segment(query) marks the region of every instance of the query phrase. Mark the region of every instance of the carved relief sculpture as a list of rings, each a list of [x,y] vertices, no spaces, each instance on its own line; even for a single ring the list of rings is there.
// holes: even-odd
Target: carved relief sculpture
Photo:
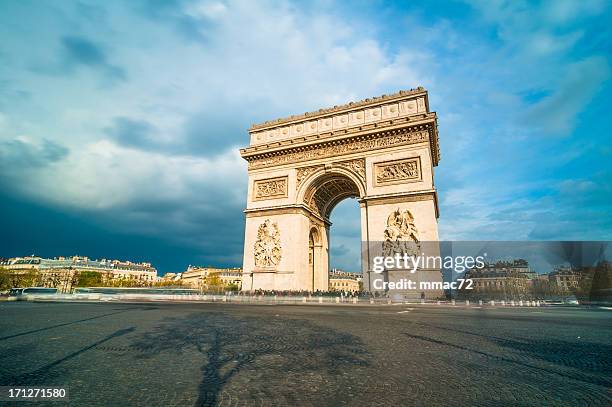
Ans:
[[[268,179],[255,181],[254,188],[255,186],[255,199],[257,200],[274,198],[283,197],[287,197],[287,187],[288,181],[287,177],[281,177],[279,178]]]
[[[365,173],[365,160],[363,159],[354,159],[356,160],[352,160],[339,163],[340,166],[343,166],[358,175],[361,180],[365,183],[366,178]]]
[[[296,187],[296,191],[298,189],[307,177],[318,170],[323,167],[322,165],[318,165],[316,166],[302,167],[297,169]]]
[[[331,157],[346,154],[368,151],[376,149],[417,143],[429,141],[429,131],[416,131],[390,135],[375,139],[355,140],[344,140],[340,142],[332,144],[321,143],[321,145],[311,149],[282,153],[271,157],[253,158],[246,158],[249,162],[249,168],[254,169],[263,168],[286,164]]]
[[[390,184],[413,181],[417,181],[421,179],[420,166],[420,161],[418,157],[390,162],[380,163],[376,163],[374,167],[375,169],[375,179],[377,185],[384,184]]]
[[[414,256],[418,255],[420,251],[420,247],[418,235],[418,231],[414,223],[414,218],[408,209],[401,212],[398,208],[397,210],[391,213],[387,219],[386,228],[384,232],[383,251],[383,256],[388,257],[392,257],[396,254],[402,255],[406,253],[410,256]]]
[[[268,268],[277,266],[281,259],[281,246],[279,229],[277,223],[272,223],[268,218],[258,227],[257,238],[254,247],[254,252],[255,266]]]

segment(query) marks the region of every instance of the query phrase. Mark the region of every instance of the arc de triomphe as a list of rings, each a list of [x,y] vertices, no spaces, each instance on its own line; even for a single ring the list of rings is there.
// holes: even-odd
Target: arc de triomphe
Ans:
[[[345,198],[358,198],[360,205],[362,242],[381,242],[391,239],[405,239],[417,241],[438,241],[438,209],[433,170],[440,160],[436,113],[430,112],[427,92],[422,87],[305,114],[253,125],[249,130],[251,144],[239,152],[247,162],[249,178],[243,268],[243,290],[265,289],[270,290],[328,290],[329,242],[330,214],[335,205]],[[362,263],[365,289],[369,289],[372,283],[369,254],[365,248]],[[428,279],[442,281],[437,269]]]

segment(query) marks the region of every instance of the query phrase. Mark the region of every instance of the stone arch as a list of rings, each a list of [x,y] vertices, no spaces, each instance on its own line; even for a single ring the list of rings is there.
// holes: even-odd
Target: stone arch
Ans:
[[[309,253],[308,268],[310,277],[309,278],[309,285],[310,283],[309,291],[315,291],[317,284],[317,276],[320,276],[321,272],[325,272],[327,269],[325,262],[327,259],[323,252],[324,248],[323,239],[318,227],[313,225],[310,229],[309,234]]]
[[[366,194],[365,185],[358,174],[346,168],[335,168],[331,169],[321,168],[308,176],[304,181],[302,186],[298,191],[298,201],[305,205],[324,220],[328,221],[332,210],[338,203],[347,198],[363,198]]]
[[[317,226],[312,226],[310,229],[310,236],[313,245],[318,245],[322,244],[321,234]]]

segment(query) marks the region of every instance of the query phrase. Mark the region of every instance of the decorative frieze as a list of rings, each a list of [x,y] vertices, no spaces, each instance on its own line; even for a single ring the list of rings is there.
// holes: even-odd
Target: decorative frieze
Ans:
[[[260,200],[282,198],[288,196],[288,176],[273,178],[258,180],[254,181],[254,200]]]
[[[425,130],[411,132],[407,131],[398,132],[389,135],[373,138],[346,139],[317,145],[310,148],[296,151],[289,150],[270,157],[254,158],[249,159],[249,169],[269,168],[268,167],[294,163],[349,154],[394,146],[413,144],[429,141],[429,132]]]
[[[420,181],[421,179],[421,171],[420,158],[418,157],[378,163],[374,163],[374,177],[375,185],[379,186],[387,184],[393,184]]]

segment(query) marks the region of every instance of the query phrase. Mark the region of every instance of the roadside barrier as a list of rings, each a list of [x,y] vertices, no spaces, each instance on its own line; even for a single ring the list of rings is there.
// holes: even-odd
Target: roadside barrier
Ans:
[[[290,294],[250,295],[223,293],[214,294],[210,293],[194,294],[142,294],[138,293],[120,294],[101,294],[95,293],[78,294],[62,294],[39,296],[30,296],[22,299],[28,299],[36,301],[92,301],[113,302],[117,301],[138,302],[161,302],[165,301],[188,302],[210,302],[252,304],[252,303],[283,304],[337,304],[354,305],[362,303],[376,305],[408,304],[426,306],[453,306],[472,307],[476,304],[481,307],[540,307],[547,304],[539,300],[491,300],[449,299],[445,300],[435,299],[429,300],[369,296],[364,298],[359,296],[313,295],[302,293],[295,295]]]

